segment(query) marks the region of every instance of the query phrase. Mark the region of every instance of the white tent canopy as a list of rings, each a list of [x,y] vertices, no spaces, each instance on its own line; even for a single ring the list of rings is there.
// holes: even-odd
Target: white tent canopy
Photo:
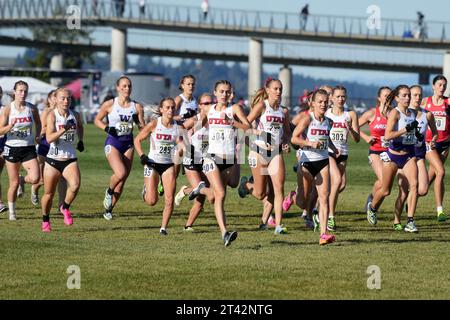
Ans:
[[[30,77],[12,77],[6,76],[8,77],[0,77],[0,85],[2,88],[4,93],[9,93],[13,93],[14,84],[20,80],[27,82],[29,88],[27,101],[32,103],[37,104],[43,101],[47,96],[49,92],[57,88],[47,83],[37,79]],[[4,94],[3,100],[2,100],[4,104],[9,102],[7,99],[6,94]]]

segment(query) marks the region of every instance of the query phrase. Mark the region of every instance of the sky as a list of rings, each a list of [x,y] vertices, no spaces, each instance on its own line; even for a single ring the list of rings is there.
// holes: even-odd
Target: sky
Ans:
[[[450,0],[430,0],[426,1],[420,0],[377,0],[312,0],[308,1],[286,0],[271,1],[267,0],[209,0],[210,8],[218,8],[256,11],[299,12],[305,4],[309,4],[309,11],[311,15],[317,14],[322,15],[337,15],[363,17],[368,17],[367,8],[373,5],[380,7],[381,20],[390,18],[415,20],[417,16],[417,11],[421,11],[425,16],[425,21],[450,21]],[[390,85],[400,82],[407,82],[412,83],[417,82],[417,75],[405,73],[393,73],[365,71],[293,66],[293,72],[317,78],[333,76],[336,80],[350,80],[357,79],[361,82],[378,84],[382,83]],[[147,0],[148,5],[155,3],[160,3],[184,6],[200,6],[202,0]],[[244,51],[248,46],[245,42],[247,38],[242,38],[242,42],[222,41],[221,43],[225,51],[228,46],[232,52],[235,46],[242,46]],[[8,47],[1,47],[0,56],[15,56],[24,49]],[[276,72],[281,66],[265,65],[264,72]],[[174,64],[178,63],[179,59],[167,59]],[[104,34],[98,38],[106,39],[110,38]],[[164,42],[170,42],[170,37],[165,37]],[[435,55],[434,61],[440,61],[439,57]],[[129,36],[129,44],[131,43],[133,38]],[[136,57],[131,57],[131,61],[135,61]],[[137,35],[137,42],[142,42]],[[264,53],[269,46],[268,41]],[[360,53],[361,57],[368,53]],[[137,0],[125,0],[128,1],[137,2]]]

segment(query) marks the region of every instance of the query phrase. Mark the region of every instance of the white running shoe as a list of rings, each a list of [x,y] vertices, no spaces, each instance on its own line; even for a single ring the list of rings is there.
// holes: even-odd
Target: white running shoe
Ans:
[[[25,181],[24,177],[20,175],[19,178],[19,186],[17,190],[17,197],[21,198],[23,195],[25,191]]]
[[[16,215],[17,214],[13,213],[10,212],[9,216],[9,220],[12,221],[16,221],[17,219]]]
[[[110,209],[111,211],[112,205],[112,194],[111,196],[108,192],[108,189],[106,189],[105,194],[104,202],[103,202],[105,210],[109,211]]]
[[[185,195],[184,190],[188,187],[184,185],[180,188],[180,189],[178,193],[176,194],[174,202],[176,206],[179,206],[184,198],[185,198],[186,194]]]
[[[6,211],[7,209],[8,211],[8,207],[3,203],[0,203],[0,213],[2,213]]]
[[[111,212],[105,212],[103,215],[104,218],[109,221],[110,219],[111,221],[113,217]]]
[[[35,206],[39,205],[39,200],[38,195],[33,189],[32,187],[31,189],[31,203]]]

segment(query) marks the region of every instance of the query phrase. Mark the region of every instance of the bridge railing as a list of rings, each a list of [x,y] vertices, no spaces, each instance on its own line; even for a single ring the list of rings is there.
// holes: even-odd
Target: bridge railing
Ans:
[[[363,17],[323,15],[309,15],[306,19],[297,12],[272,12],[256,10],[252,11],[211,7],[205,19],[200,6],[179,6],[146,2],[144,11],[142,12],[138,0],[36,0],[1,0],[0,5],[0,19],[32,19],[61,20],[65,16],[70,5],[77,5],[81,14],[81,19],[91,20],[115,20],[123,22],[156,23],[171,25],[208,28],[212,29],[217,28],[247,31],[271,31],[295,33],[342,35],[349,37],[359,36],[389,38],[393,37],[406,38],[414,37],[422,41],[435,40],[449,40],[450,34],[450,22],[426,22],[420,27],[415,20],[387,19],[382,18],[379,26],[367,16]]]

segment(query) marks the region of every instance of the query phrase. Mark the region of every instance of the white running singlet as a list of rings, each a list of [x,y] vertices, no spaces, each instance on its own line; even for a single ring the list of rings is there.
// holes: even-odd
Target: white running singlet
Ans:
[[[257,129],[266,133],[270,134],[270,146],[279,146],[281,143],[284,131],[283,132],[284,116],[282,106],[279,106],[277,110],[274,110],[269,104],[268,100],[264,100],[265,110],[263,114],[259,118],[255,119]],[[262,144],[265,144],[266,142],[263,136],[258,136],[257,140],[262,140]],[[257,145],[259,143],[255,141]]]
[[[233,115],[232,106],[228,105],[225,111],[216,111],[216,105],[212,105],[207,116],[209,129],[208,153],[217,155],[221,156],[225,155],[227,159],[227,156],[235,156],[235,131],[231,121],[229,121],[233,119]]]
[[[123,136],[132,135],[133,125],[133,121],[132,116],[137,113],[136,108],[136,102],[132,100],[130,102],[130,106],[126,108],[121,107],[118,102],[117,96],[114,100],[111,112],[108,115],[108,125],[115,128],[119,137]]]
[[[76,152],[75,147],[77,140],[77,121],[73,113],[69,109],[69,114],[66,119],[64,116],[60,115],[57,109],[54,110],[55,118],[55,125],[56,131],[60,130],[63,127],[68,123],[72,123],[70,129],[68,130],[55,141],[50,143],[49,153],[48,151],[47,157],[52,159],[62,161],[76,158]]]
[[[194,97],[190,100],[189,100],[182,94],[178,95],[181,97],[182,101],[182,102],[179,109],[178,110],[178,115],[182,116],[187,113],[187,109],[192,109],[197,111],[198,107],[198,105],[196,100]]]
[[[325,115],[327,117],[333,121],[333,125],[330,132],[330,139],[339,151],[341,155],[348,155],[348,140],[349,128],[347,127],[347,123],[350,119],[349,113],[345,111],[339,116],[332,113],[332,109],[328,109]],[[332,150],[330,149],[327,151],[332,152]]]
[[[162,117],[157,118],[157,124],[155,130],[151,133],[150,138],[150,149],[148,155],[149,159],[155,163],[162,164],[169,164],[174,163],[173,157],[174,155],[177,138],[179,137],[179,133],[178,126],[174,120],[172,123],[172,127],[168,128],[162,124]]]
[[[315,119],[313,111],[312,113],[311,111],[310,116],[311,121],[308,127],[306,136],[307,140],[312,142],[317,141],[323,142],[319,149],[317,149],[305,146],[302,150],[301,158],[300,162],[313,162],[323,160],[329,158],[328,151],[328,145],[329,135],[331,128],[331,122],[329,118],[325,117],[323,121],[321,122]]]
[[[6,145],[10,147],[22,147],[31,146],[35,145],[35,137],[33,134],[33,127],[34,121],[32,111],[32,105],[27,102],[23,110],[19,112],[16,108],[13,101],[11,105],[8,123],[12,123],[13,119],[16,121],[12,129],[7,134],[7,138]]]

